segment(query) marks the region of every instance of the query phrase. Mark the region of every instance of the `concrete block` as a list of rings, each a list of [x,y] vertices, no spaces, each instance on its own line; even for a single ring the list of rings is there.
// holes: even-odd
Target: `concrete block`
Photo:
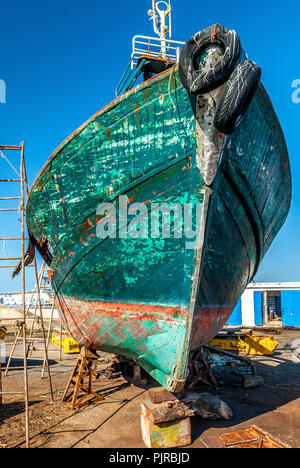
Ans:
[[[146,415],[141,414],[141,427],[143,440],[147,448],[173,448],[191,445],[191,426],[189,417],[179,420],[159,424],[155,424],[148,419]]]

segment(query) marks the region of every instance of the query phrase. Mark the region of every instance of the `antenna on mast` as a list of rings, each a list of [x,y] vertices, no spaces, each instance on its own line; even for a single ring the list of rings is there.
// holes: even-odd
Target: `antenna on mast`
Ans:
[[[166,58],[167,49],[166,44],[166,39],[171,39],[172,35],[171,4],[171,0],[165,1],[158,1],[152,0],[152,10],[148,10],[148,14],[153,21],[154,32],[158,35],[161,41],[161,48],[162,58]]]

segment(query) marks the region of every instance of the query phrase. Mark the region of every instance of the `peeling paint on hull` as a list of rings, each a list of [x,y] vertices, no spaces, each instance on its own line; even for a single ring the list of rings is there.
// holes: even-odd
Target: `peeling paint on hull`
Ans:
[[[283,135],[274,110],[262,86],[258,90],[245,118],[235,134],[221,141],[220,136],[200,123],[211,125],[212,119],[203,120],[211,96],[201,97],[205,102],[202,113],[197,100],[181,85],[176,68],[167,71],[127,93],[98,113],[82,126],[55,151],[38,176],[31,190],[27,207],[27,227],[37,240],[48,239],[54,254],[52,284],[63,319],[74,337],[82,344],[134,358],[156,379],[170,391],[180,391],[187,374],[187,362],[189,351],[210,340],[226,322],[287,217],[291,198],[291,181],[288,156]],[[143,203],[150,211],[152,203],[189,203],[201,206],[201,220],[199,224],[194,214],[195,248],[186,250],[186,239],[177,239],[173,231],[170,239],[121,239],[117,237],[101,240],[96,236],[97,207],[100,202],[112,202],[118,215],[120,195],[126,195],[132,203]],[[214,161],[205,161],[205,147],[213,156]]]

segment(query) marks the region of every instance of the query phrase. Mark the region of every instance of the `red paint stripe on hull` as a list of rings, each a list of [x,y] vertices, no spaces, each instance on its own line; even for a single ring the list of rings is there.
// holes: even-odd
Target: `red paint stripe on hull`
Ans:
[[[98,346],[105,342],[109,343],[111,337],[119,337],[121,341],[127,339],[123,335],[125,329],[130,330],[132,337],[138,341],[140,338],[155,335],[161,333],[161,323],[167,323],[169,328],[186,319],[188,311],[183,309],[177,308],[135,304],[109,303],[96,302],[77,300],[73,298],[64,297],[64,300],[57,299],[57,305],[63,315],[65,324],[75,339],[86,346]],[[107,319],[112,319],[111,325],[111,329],[105,333],[101,332],[102,327],[106,325]],[[151,324],[151,328],[142,325],[146,322]]]
[[[181,308],[175,307],[170,307],[147,305],[143,304],[123,303],[110,303],[86,301],[78,300],[71,298],[65,298],[66,301],[76,307],[81,306],[91,309],[96,313],[106,314],[108,315],[120,317],[127,313],[135,313],[140,319],[144,319],[142,314],[157,314],[173,316],[179,316],[186,317],[188,312],[187,310]]]
[[[198,309],[195,311],[193,325],[192,334],[190,344],[190,349],[192,350],[197,348],[206,343],[210,340],[214,338],[220,330],[224,327],[233,311],[233,306],[228,308],[202,309]]]
[[[115,323],[110,331],[103,335],[101,341],[109,340],[109,335],[119,336],[122,342],[122,329],[126,328],[131,329],[132,337],[138,339],[150,335],[159,334],[160,331],[158,323],[162,321],[169,323],[168,327],[172,327],[179,319],[187,317],[188,311],[184,309],[140,304],[109,303],[82,301],[66,297],[59,305],[62,313],[66,320],[69,329],[73,336],[82,344],[89,346],[93,346],[102,345],[99,341],[99,331],[101,328],[103,319],[108,318],[113,319]],[[194,349],[206,343],[215,337],[218,332],[225,325],[233,311],[233,307],[228,308],[198,309],[195,311],[191,338],[190,343],[190,350]],[[152,322],[152,327],[146,331],[145,327],[141,324],[145,322]]]

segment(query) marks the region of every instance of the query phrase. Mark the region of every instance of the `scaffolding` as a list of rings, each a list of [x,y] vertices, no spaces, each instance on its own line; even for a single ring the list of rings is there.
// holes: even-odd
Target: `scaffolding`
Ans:
[[[37,269],[36,262],[34,259],[34,263],[36,282],[32,291],[30,294],[30,298],[26,305],[27,337],[27,358],[32,356],[34,348],[35,342],[42,342],[44,345],[44,357],[41,374],[41,378],[45,378],[45,369],[47,369],[49,379],[50,391],[51,396],[53,400],[53,395],[50,372],[49,368],[48,351],[53,320],[53,316],[55,307],[55,299],[51,288],[47,283],[48,276],[46,276],[47,270],[44,262],[38,274]],[[11,366],[11,362],[13,358],[19,358],[15,354],[18,342],[21,338],[20,330],[18,330],[15,336],[5,369],[4,375],[7,376]],[[47,321],[44,316],[44,312],[47,307],[51,310],[51,314],[48,327],[47,336],[44,324]],[[45,302],[41,300],[41,294],[46,291],[49,301]],[[42,338],[40,338],[40,328],[42,333]],[[31,311],[33,308],[33,314]]]
[[[51,318],[47,335],[45,330],[41,297],[40,280],[45,269],[45,265],[43,265],[41,272],[38,274],[36,259],[28,266],[26,263],[25,241],[29,239],[25,235],[25,203],[28,196],[29,188],[27,182],[27,177],[25,159],[25,147],[22,141],[19,146],[4,145],[0,145],[0,157],[4,159],[18,177],[14,178],[0,179],[0,184],[19,184],[20,190],[18,196],[0,196],[0,215],[3,213],[14,212],[20,214],[21,228],[20,237],[9,236],[5,237],[0,237],[0,241],[7,242],[20,242],[21,246],[21,257],[14,256],[0,258],[0,268],[9,270],[17,268],[18,264],[13,262],[18,261],[22,276],[21,285],[21,292],[2,293],[11,296],[21,294],[22,300],[22,319],[18,323],[19,328],[16,337],[6,368],[5,375],[7,374],[16,346],[18,340],[20,337],[23,345],[24,379],[25,424],[26,446],[28,449],[30,445],[29,434],[29,397],[28,393],[29,389],[28,380],[28,352],[34,341],[34,328],[37,315],[37,309],[39,309],[39,321],[42,331],[42,340],[44,344],[44,360],[42,368],[42,375],[43,377],[46,369],[48,374],[51,399],[54,400],[52,384],[48,356],[48,348],[51,323]],[[35,312],[31,324],[30,334],[28,340],[28,315],[30,304],[26,309],[26,298],[29,293],[26,292],[26,271],[27,267],[34,268],[35,280],[36,282],[32,299],[36,293]],[[20,172],[15,168],[3,151],[15,151],[20,152]],[[19,208],[3,207],[2,202],[10,202],[12,201],[20,201]],[[2,402],[2,398],[6,393],[2,392],[2,371],[0,368],[0,405]],[[54,297],[53,299],[51,316],[53,317],[54,305]],[[18,394],[15,392],[9,392],[9,394]],[[3,266],[2,262],[7,262]]]

